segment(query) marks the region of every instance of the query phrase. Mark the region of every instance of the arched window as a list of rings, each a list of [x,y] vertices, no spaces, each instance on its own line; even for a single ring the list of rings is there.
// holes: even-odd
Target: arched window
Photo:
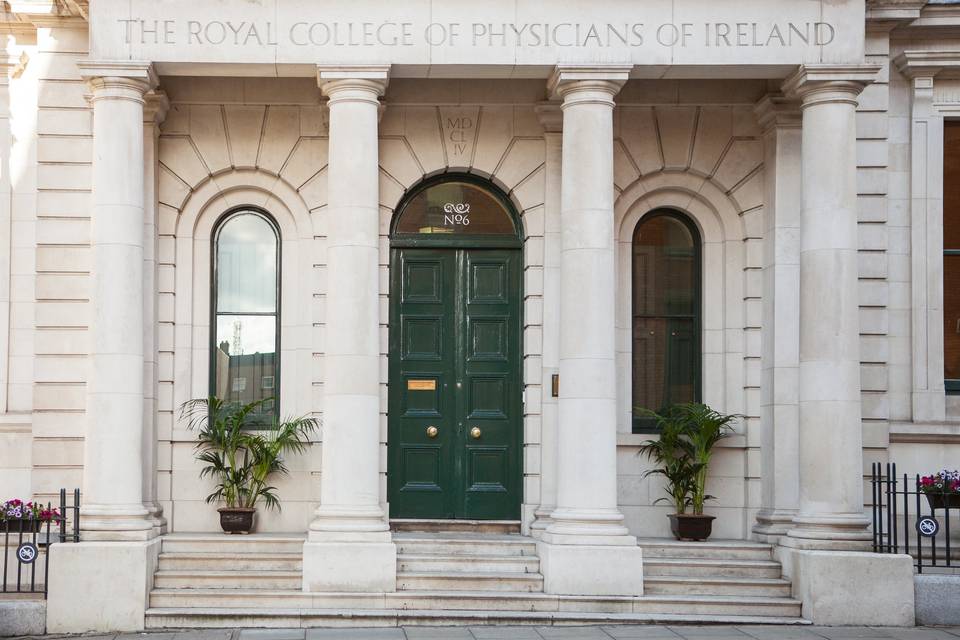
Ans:
[[[632,314],[633,348],[632,376],[633,382],[634,432],[650,431],[655,425],[652,420],[641,415],[640,408],[659,411],[677,403],[699,401],[701,373],[700,325],[701,293],[700,239],[697,229],[687,217],[673,210],[661,209],[647,214],[636,227],[633,238],[632,274],[633,292]]]
[[[245,404],[267,398],[251,418],[251,426],[271,424],[279,411],[279,233],[273,221],[261,211],[245,208],[230,212],[220,220],[214,235],[212,292],[211,371],[210,380],[211,394],[229,403]]]

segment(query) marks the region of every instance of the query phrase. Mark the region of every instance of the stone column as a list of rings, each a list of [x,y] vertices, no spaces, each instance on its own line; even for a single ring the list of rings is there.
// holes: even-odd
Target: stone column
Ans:
[[[798,442],[799,438],[799,264],[802,185],[801,180],[801,114],[798,104],[778,94],[772,94],[760,100],[755,111],[764,134],[764,204],[765,212],[763,271],[761,381],[761,506],[753,532],[760,541],[775,542],[791,527],[798,508],[799,496]]]
[[[802,203],[800,249],[799,451],[800,473],[800,510],[783,544],[810,549],[866,549],[871,539],[863,505],[863,470],[860,379],[857,238],[856,139],[855,120],[858,95],[876,74],[876,66],[813,65],[800,68],[785,84],[785,92],[802,100]]]
[[[630,536],[617,505],[615,339],[614,287],[616,282],[614,260],[613,99],[628,77],[630,66],[559,67],[551,79],[551,91],[562,99],[563,120],[561,186],[561,211],[558,466],[556,508],[539,546],[547,593],[597,595],[642,593],[641,553],[634,537]]]
[[[144,159],[143,274],[143,309],[144,391],[143,485],[143,501],[150,514],[154,532],[158,535],[166,533],[167,523],[158,499],[157,459],[158,435],[157,409],[158,375],[157,348],[157,286],[158,208],[158,140],[162,123],[169,107],[167,96],[162,92],[151,92],[145,99],[143,127]]]
[[[144,231],[144,94],[157,84],[151,66],[145,63],[89,63],[80,67],[92,90],[93,126],[93,153],[91,221],[92,279],[89,372],[87,383],[87,404],[81,527],[87,540],[144,540],[153,536],[153,525],[143,502],[144,374],[144,293],[143,289]]]
[[[388,67],[339,67],[318,69],[318,80],[329,101],[329,119],[327,271],[325,384],[322,444],[321,499],[304,548],[304,590],[394,591],[396,586],[396,553],[380,498],[380,443],[379,246],[378,139],[379,99],[387,85]]]
[[[556,506],[557,480],[557,444],[558,398],[553,395],[553,377],[559,373],[560,329],[560,218],[563,115],[559,103],[544,103],[535,108],[544,130],[545,150],[544,248],[543,319],[542,353],[543,369],[540,462],[541,502],[535,511],[535,520],[531,525],[531,536],[539,538],[552,520],[551,515]]]

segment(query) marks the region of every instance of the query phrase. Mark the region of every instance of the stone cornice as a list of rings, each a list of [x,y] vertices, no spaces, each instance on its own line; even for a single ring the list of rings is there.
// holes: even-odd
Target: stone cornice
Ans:
[[[802,116],[799,101],[789,99],[780,93],[771,93],[763,97],[754,107],[754,112],[761,127],[764,132],[777,128],[799,128],[802,123]]]
[[[896,57],[893,61],[899,71],[904,75],[911,78],[926,76],[932,77],[943,73],[960,74],[960,51],[930,50],[907,50]]]
[[[876,31],[888,31],[900,26],[908,24],[919,18],[927,0],[873,0],[868,2],[866,10],[867,28]]]
[[[557,134],[562,132],[563,124],[563,117],[560,103],[556,101],[547,101],[539,104],[534,108],[541,125],[546,133],[550,133]]]
[[[790,98],[801,98],[804,105],[811,103],[813,94],[819,94],[823,99],[818,101],[853,100],[868,85],[874,82],[881,67],[877,65],[867,64],[855,65],[821,64],[801,65],[783,84],[782,90],[784,95]],[[831,97],[831,93],[836,95]]]

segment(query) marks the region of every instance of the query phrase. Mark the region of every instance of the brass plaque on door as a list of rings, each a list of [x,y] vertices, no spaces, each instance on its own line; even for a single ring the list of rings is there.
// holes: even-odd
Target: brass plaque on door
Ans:
[[[408,380],[407,385],[408,390],[417,391],[432,391],[436,390],[436,380],[432,379],[426,380],[411,379],[413,380]]]

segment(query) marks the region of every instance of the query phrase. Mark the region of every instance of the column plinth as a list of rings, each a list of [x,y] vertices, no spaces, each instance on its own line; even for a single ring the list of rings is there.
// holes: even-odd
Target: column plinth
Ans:
[[[378,67],[318,69],[318,80],[329,101],[328,217],[327,256],[328,283],[326,313],[325,395],[322,435],[321,498],[304,547],[304,590],[394,591],[396,587],[396,553],[380,497],[380,425],[379,206],[378,127],[380,100],[387,83],[387,68]]]
[[[559,382],[556,507],[538,545],[547,593],[594,595],[642,595],[641,551],[626,527],[617,503],[615,331],[614,198],[613,164],[613,99],[629,75],[629,67],[559,67],[550,82],[554,94],[562,100],[563,121],[561,173]]]
[[[785,85],[785,92],[802,100],[802,197],[800,254],[799,411],[800,508],[782,545],[808,549],[866,550],[871,540],[863,504],[857,241],[856,136],[855,123],[857,96],[876,74],[876,67],[839,68],[825,65],[801,68]]]
[[[92,90],[93,122],[93,155],[91,229],[92,271],[90,368],[87,384],[87,429],[84,445],[84,478],[81,529],[85,540],[145,540],[154,536],[153,523],[143,501],[144,377],[144,142],[143,138],[144,94],[157,84],[150,65],[142,63],[87,63],[80,66]]]

